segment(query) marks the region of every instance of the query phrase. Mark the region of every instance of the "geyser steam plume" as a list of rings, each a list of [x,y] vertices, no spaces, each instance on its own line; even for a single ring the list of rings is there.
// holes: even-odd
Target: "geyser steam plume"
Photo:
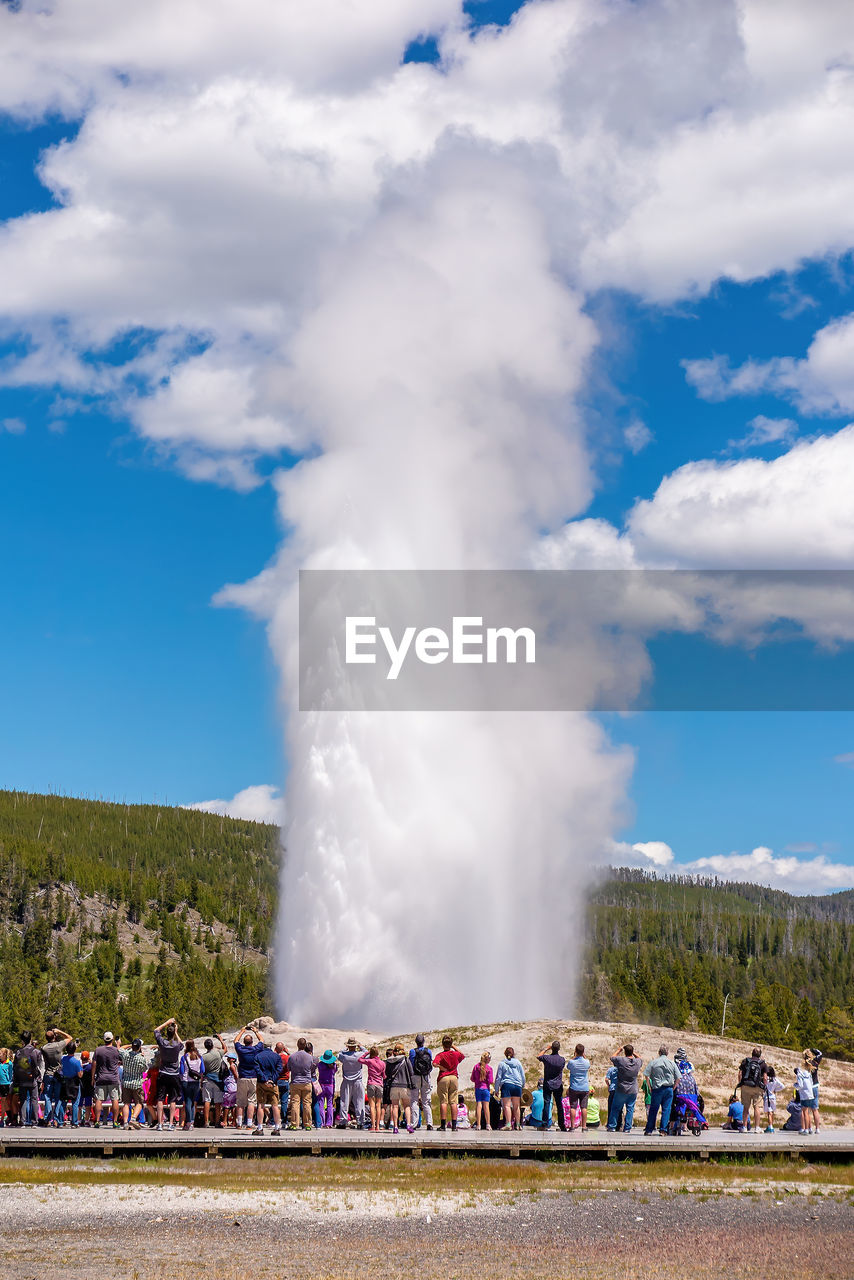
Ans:
[[[580,714],[298,712],[294,581],[297,568],[502,568],[527,566],[539,535],[581,510],[590,495],[587,462],[573,401],[596,335],[577,298],[552,272],[547,235],[522,156],[488,151],[459,140],[445,144],[426,167],[389,192],[378,214],[327,273],[324,295],[303,325],[278,392],[309,426],[320,453],[279,477],[279,499],[290,536],[276,564],[241,592],[241,600],[272,612],[271,637],[284,674],[290,763],[277,971],[280,1012],[294,1022],[333,1025],[412,1026],[570,1012],[585,887],[623,796],[628,760],[609,751],[600,728]]]

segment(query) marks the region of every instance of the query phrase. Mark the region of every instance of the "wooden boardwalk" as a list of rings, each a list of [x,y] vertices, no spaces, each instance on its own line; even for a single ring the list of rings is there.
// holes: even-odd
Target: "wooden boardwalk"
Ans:
[[[519,1132],[419,1131],[412,1134],[343,1130],[284,1131],[280,1136],[253,1136],[250,1131],[199,1129],[188,1132],[124,1131],[110,1128],[62,1129],[0,1129],[0,1157],[59,1157],[182,1156],[198,1158],[305,1155],[437,1157],[459,1155],[501,1158],[538,1158],[643,1160],[677,1156],[699,1161],[734,1155],[760,1157],[854,1160],[854,1129],[828,1129],[815,1136],[782,1133],[736,1134],[716,1129],[696,1137],[688,1134],[678,1138],[646,1137],[638,1130],[631,1134],[590,1131],[585,1135],[525,1129]]]

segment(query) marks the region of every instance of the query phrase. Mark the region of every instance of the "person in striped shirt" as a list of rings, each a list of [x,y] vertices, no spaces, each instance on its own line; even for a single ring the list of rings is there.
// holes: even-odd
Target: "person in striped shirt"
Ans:
[[[148,1061],[142,1049],[142,1041],[137,1038],[132,1041],[130,1048],[120,1048],[122,1060],[122,1113],[123,1129],[131,1128],[138,1129],[142,1127],[136,1118],[140,1108],[144,1109],[143,1078],[148,1067]]]

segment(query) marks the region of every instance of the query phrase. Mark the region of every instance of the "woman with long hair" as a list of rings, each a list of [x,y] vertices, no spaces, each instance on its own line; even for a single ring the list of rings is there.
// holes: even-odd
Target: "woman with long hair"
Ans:
[[[194,1041],[191,1039],[186,1042],[180,1062],[180,1075],[184,1106],[184,1115],[183,1130],[191,1130],[195,1123],[195,1111],[201,1088],[201,1082],[205,1072],[204,1063]]]
[[[775,1068],[768,1066],[767,1075],[764,1087],[764,1133],[775,1133],[774,1122],[776,1111],[776,1102],[777,1094],[783,1091],[784,1087],[783,1082],[777,1078]]]
[[[525,1074],[523,1065],[515,1055],[515,1049],[509,1045],[505,1050],[504,1058],[499,1065],[495,1078],[495,1087],[500,1093],[506,1126],[511,1129],[519,1129],[521,1125],[521,1102],[522,1092],[525,1082]]]
[[[399,1131],[399,1124],[404,1122],[409,1133],[413,1132],[411,1113],[411,1098],[415,1083],[412,1064],[402,1044],[396,1044],[391,1055],[385,1061],[385,1075],[388,1082],[391,1113],[392,1130],[396,1135]]]
[[[587,1111],[590,1092],[589,1074],[591,1063],[585,1056],[585,1046],[579,1042],[575,1047],[574,1057],[568,1062],[569,1084],[569,1092],[568,1096],[570,1112],[570,1121],[569,1126],[570,1132],[577,1127],[574,1122],[575,1110],[578,1106],[580,1114],[580,1126],[583,1134],[587,1129]]]
[[[478,1130],[482,1128],[491,1131],[489,1103],[494,1077],[493,1070],[490,1064],[492,1055],[487,1051],[481,1055],[480,1062],[476,1064],[471,1073],[471,1079],[475,1089],[476,1114],[474,1128]]]
[[[385,1075],[385,1061],[381,1056],[377,1045],[372,1045],[369,1051],[360,1056],[359,1061],[367,1066],[367,1097],[369,1106],[372,1132],[379,1132],[381,1125],[383,1102],[383,1087]]]
[[[8,1122],[10,1098],[12,1090],[12,1076],[13,1066],[9,1050],[9,1048],[0,1048],[0,1127],[6,1126]]]

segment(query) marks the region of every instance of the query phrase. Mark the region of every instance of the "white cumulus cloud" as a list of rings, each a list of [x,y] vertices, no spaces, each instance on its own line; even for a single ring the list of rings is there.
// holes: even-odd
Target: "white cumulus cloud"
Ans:
[[[815,334],[804,357],[779,356],[768,360],[750,360],[734,368],[727,358],[719,355],[710,358],[684,361],[686,376],[703,399],[716,401],[735,396],[752,396],[768,393],[793,401],[802,412],[817,415],[843,415],[854,411],[854,315],[847,315],[831,322]]]
[[[238,791],[232,799],[214,799],[188,804],[182,807],[255,822],[272,824],[282,826],[284,819],[284,800],[278,788],[268,784],[258,784]]]
[[[613,842],[607,854],[611,865],[633,867],[669,874],[716,876],[729,881],[761,884],[795,893],[820,893],[832,890],[854,887],[854,865],[830,861],[823,855],[807,858],[775,855],[772,849],[761,845],[747,854],[734,853],[707,856],[687,861],[678,861],[670,846],[659,841],[633,843]],[[814,850],[813,845],[796,845],[793,849]]]
[[[764,415],[757,415],[748,424],[748,430],[744,436],[730,441],[728,447],[731,451],[743,451],[771,444],[790,446],[798,432],[798,423],[788,418],[771,418]]]
[[[854,505],[850,500],[850,477],[854,469],[854,423],[834,433],[799,442],[775,459],[703,460],[687,463],[663,478],[652,498],[639,500],[629,511],[622,530],[602,519],[578,519],[540,542],[535,559],[541,568],[747,568],[854,569]]]

